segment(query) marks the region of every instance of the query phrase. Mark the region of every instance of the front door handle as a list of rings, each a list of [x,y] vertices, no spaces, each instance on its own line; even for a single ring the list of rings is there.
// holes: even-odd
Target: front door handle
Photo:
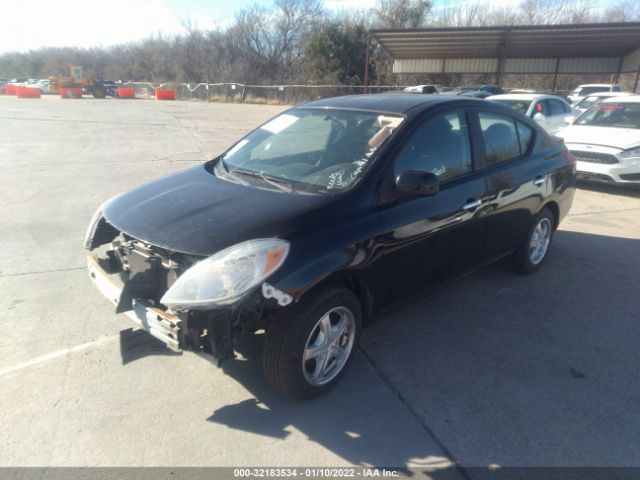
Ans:
[[[483,203],[481,199],[473,200],[469,199],[465,205],[463,205],[462,209],[468,211],[472,210],[478,207]]]
[[[543,185],[545,182],[545,177],[541,176],[537,176],[533,182],[534,185],[539,186]]]

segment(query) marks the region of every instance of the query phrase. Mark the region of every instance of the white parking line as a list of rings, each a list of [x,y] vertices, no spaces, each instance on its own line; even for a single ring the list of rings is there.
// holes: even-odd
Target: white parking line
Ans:
[[[40,356],[19,364],[0,369],[0,377],[24,369],[34,367],[69,354],[85,350],[119,339],[119,335],[111,335],[113,336],[102,337],[93,341],[59,350]]]

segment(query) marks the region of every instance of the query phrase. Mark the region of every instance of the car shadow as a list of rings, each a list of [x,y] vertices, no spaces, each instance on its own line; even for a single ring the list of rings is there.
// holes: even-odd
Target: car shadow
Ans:
[[[165,344],[158,340],[142,329],[135,329],[129,328],[121,331],[119,336],[120,344],[120,351],[122,366],[135,361],[150,356],[180,356],[181,352],[175,352],[167,348]]]
[[[359,351],[355,353],[353,361],[342,380],[330,393],[319,398],[304,402],[288,399],[273,389],[268,383],[262,371],[261,356],[265,335],[256,335],[242,339],[237,347],[238,359],[223,364],[224,372],[248,389],[252,398],[218,408],[207,420],[234,429],[279,439],[301,434],[307,440],[321,445],[337,456],[336,463],[343,464],[392,468],[410,476],[438,479],[461,479],[460,474],[396,397],[376,376],[365,358]],[[276,464],[288,464],[286,457],[280,459]]]
[[[513,275],[503,264],[495,264],[410,306],[364,331],[362,346],[377,367],[464,468],[478,466],[580,466],[585,467],[640,466],[638,452],[640,385],[636,380],[640,374],[640,322],[638,286],[640,282],[640,240],[558,230],[546,264],[533,275]]]
[[[627,196],[633,198],[640,198],[640,189],[633,186],[611,184],[605,183],[590,182],[582,180],[578,180],[577,185],[579,189],[602,193]]]

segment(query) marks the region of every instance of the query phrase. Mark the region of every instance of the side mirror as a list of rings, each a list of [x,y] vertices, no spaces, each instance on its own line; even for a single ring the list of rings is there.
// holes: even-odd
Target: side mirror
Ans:
[[[576,117],[573,115],[569,115],[564,117],[564,121],[567,125],[571,125],[575,120]]]
[[[436,175],[430,172],[427,172],[415,170],[406,170],[399,174],[396,180],[396,186],[398,190],[409,195],[422,196],[433,196],[439,192],[439,183]]]
[[[534,114],[533,119],[536,121],[541,121],[546,119],[545,115],[539,112],[538,112]]]

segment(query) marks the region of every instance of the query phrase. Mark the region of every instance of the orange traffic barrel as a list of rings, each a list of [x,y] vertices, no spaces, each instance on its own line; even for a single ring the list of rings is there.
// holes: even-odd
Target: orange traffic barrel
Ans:
[[[67,98],[82,98],[83,91],[82,87],[60,87],[58,88],[60,97],[64,99]]]
[[[23,86],[16,86],[15,90],[17,98],[41,98],[41,93],[40,89],[31,87]]]
[[[119,87],[117,92],[119,98],[135,98],[135,88],[133,87]]]
[[[164,90],[156,89],[155,93],[156,95],[156,99],[159,100],[175,100],[176,96],[174,90]]]

